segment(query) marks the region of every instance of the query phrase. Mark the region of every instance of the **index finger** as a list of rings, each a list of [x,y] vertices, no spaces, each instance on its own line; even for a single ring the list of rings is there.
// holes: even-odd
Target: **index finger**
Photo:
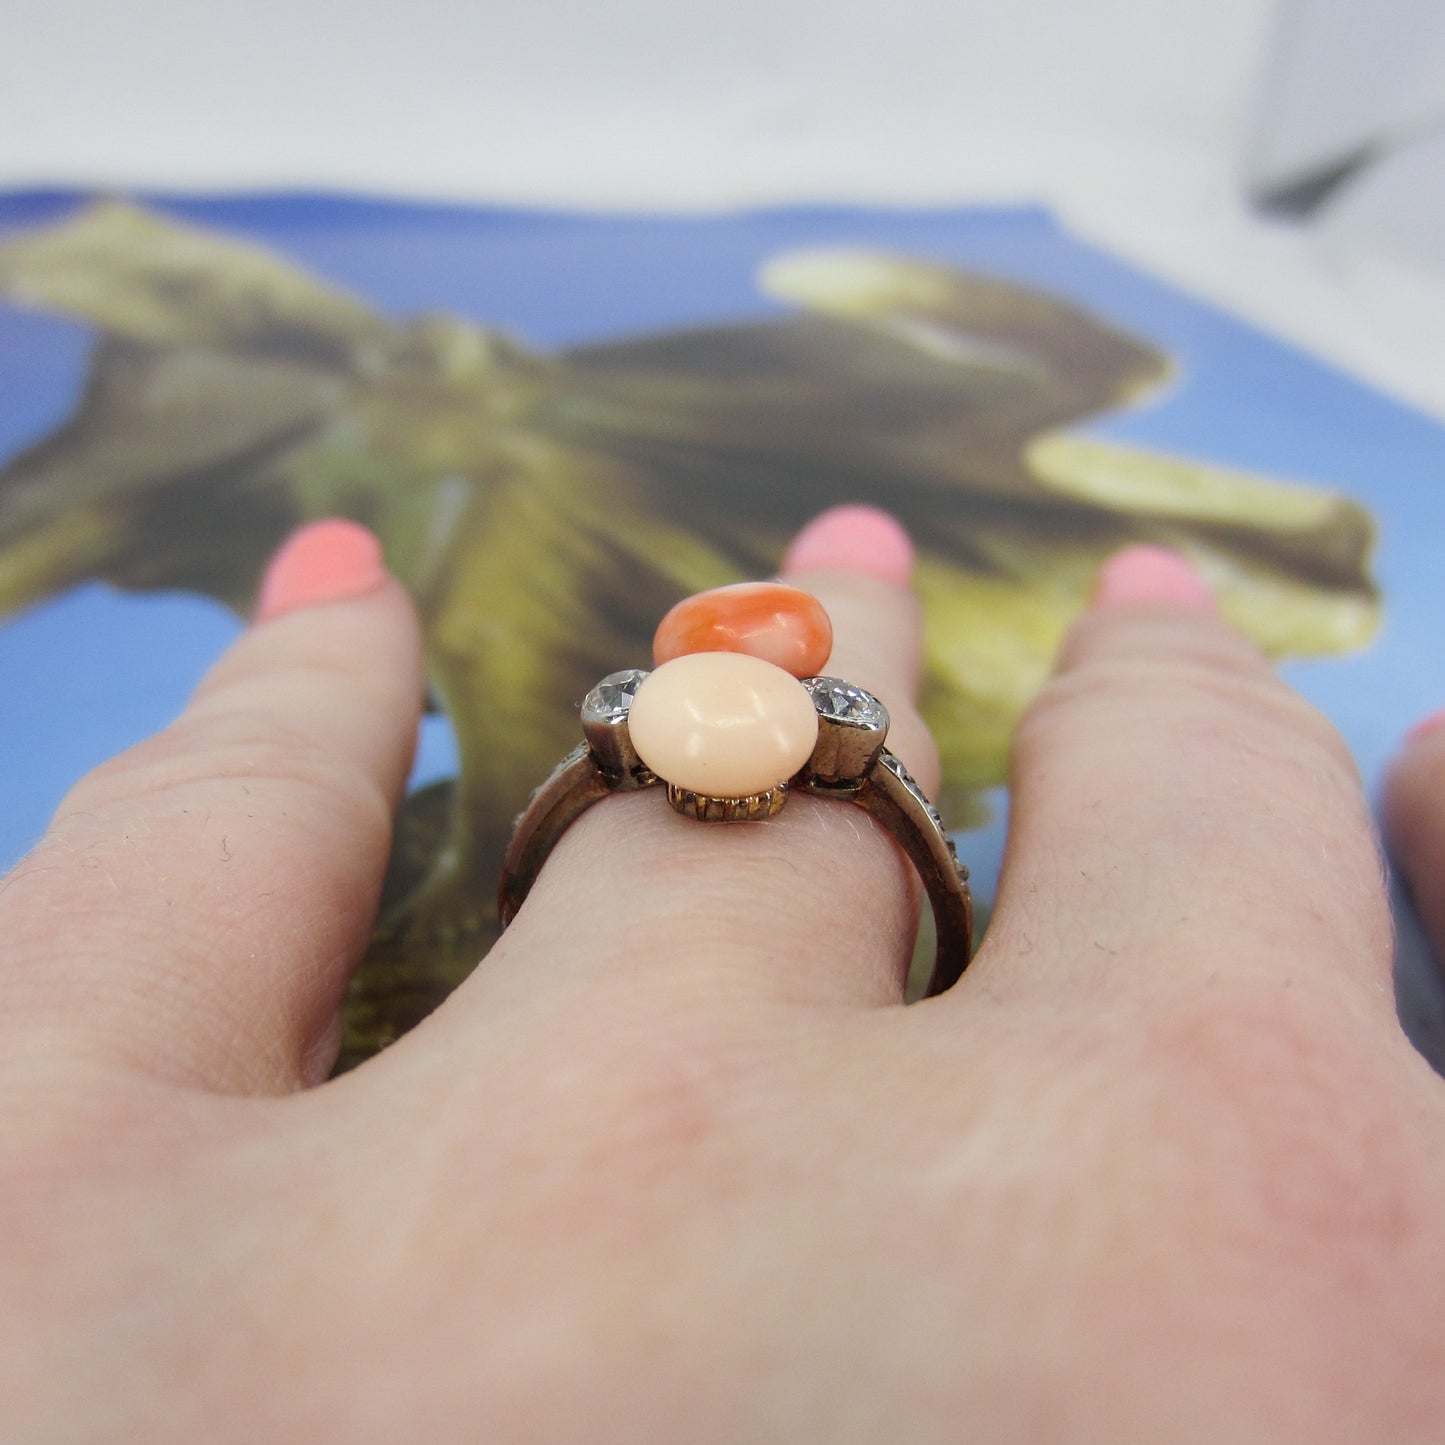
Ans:
[[[13,1051],[31,1041],[53,1056],[69,1052],[224,1091],[275,1091],[326,1075],[342,992],[370,931],[390,844],[393,809],[406,779],[421,709],[421,634],[406,593],[385,571],[375,538],[350,522],[317,523],[297,534],[272,563],[258,621],[219,661],[176,723],[83,779],[65,800],[45,838],[0,889],[0,934],[6,953],[0,993]]]

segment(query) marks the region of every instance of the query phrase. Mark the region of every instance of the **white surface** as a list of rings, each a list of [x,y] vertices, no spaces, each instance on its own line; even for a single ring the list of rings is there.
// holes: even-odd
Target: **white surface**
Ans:
[[[615,207],[715,207],[805,199],[954,203],[996,199],[1049,201],[1079,231],[1445,418],[1445,277],[1373,257],[1348,236],[1313,236],[1251,218],[1240,196],[1254,92],[1273,26],[1272,0],[1057,0],[1007,5],[960,0],[814,0],[620,0],[612,6],[575,0],[425,0],[404,10],[373,0],[256,0],[244,7],[198,5],[192,0],[0,0],[0,183],[199,188],[320,185],[425,196]]]
[[[1267,188],[1337,162],[1366,145],[1416,134],[1445,117],[1445,7],[1436,0],[1374,0],[1369,4],[1324,0],[1283,0],[1260,93],[1260,121],[1251,166],[1253,181]]]
[[[1375,249],[1415,267],[1445,270],[1445,128],[1396,147],[1380,157],[1329,198],[1314,220],[1315,228],[1327,235],[1339,248],[1349,250]]]

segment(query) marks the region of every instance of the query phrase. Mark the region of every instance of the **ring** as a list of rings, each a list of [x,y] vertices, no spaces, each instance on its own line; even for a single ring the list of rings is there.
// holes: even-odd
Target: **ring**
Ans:
[[[750,822],[772,817],[794,792],[853,804],[882,823],[918,871],[935,919],[936,953],[925,996],[940,993],[957,981],[969,961],[972,927],[968,874],[940,816],[901,762],[885,746],[890,717],[883,703],[863,688],[833,676],[799,676],[742,649],[672,653],[654,671],[631,669],[606,675],[586,696],[579,711],[584,739],[537,789],[516,823],[504,861],[499,888],[499,915],[503,929],[515,918],[553,848],[567,828],[587,809],[610,795],[661,787],[675,811],[704,823]]]

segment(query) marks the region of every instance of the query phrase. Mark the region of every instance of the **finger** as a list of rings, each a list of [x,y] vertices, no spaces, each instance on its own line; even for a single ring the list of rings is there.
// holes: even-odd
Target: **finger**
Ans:
[[[1383,799],[1384,824],[1390,852],[1409,888],[1437,960],[1445,960],[1445,714],[1436,714],[1424,720],[1409,734],[1387,773]]]
[[[517,919],[476,977],[476,993],[518,968],[534,986],[550,986],[574,996],[592,979],[611,989],[679,990],[791,1001],[877,1002],[899,998],[916,927],[917,903],[911,868],[890,836],[865,813],[849,804],[794,795],[774,818],[760,822],[709,825],[678,816],[668,807],[660,789],[609,798],[584,814],[562,837]],[[889,741],[927,789],[937,782],[936,757],[913,703],[920,663],[920,626],[916,603],[906,584],[912,550],[895,522],[879,513],[826,515],[803,534],[789,561],[786,580],[820,596],[833,619],[835,650],[826,670],[877,692],[893,714]]]
[[[1309,991],[1354,987],[1388,1009],[1390,928],[1370,824],[1354,766],[1334,728],[1277,679],[1249,642],[1219,618],[1208,592],[1183,559],[1157,549],[1136,547],[1118,555],[1102,572],[1095,604],[1071,634],[1054,677],[1018,728],[1011,770],[1011,830],[990,934],[964,983],[970,987],[1042,989],[1056,995],[1123,987],[1198,990],[1226,977]]]
[[[9,1035],[49,1049],[97,1056],[223,1090],[266,1092],[325,1075],[344,981],[365,945],[389,848],[392,816],[412,755],[420,705],[420,648],[416,618],[402,588],[385,573],[374,537],[350,523],[328,522],[306,529],[281,550],[266,578],[255,624],[219,662],[176,723],[83,779],[63,803],[48,834],[0,892],[0,934],[7,942],[0,997]]]
[[[930,797],[937,789],[940,772],[936,743],[915,707],[923,660],[921,615],[917,598],[911,587],[914,548],[900,526],[890,517],[869,507],[841,507],[824,514],[795,540],[784,560],[784,578],[822,599],[834,625],[834,642],[827,673],[856,683],[877,695],[890,711],[889,748],[902,759]]]

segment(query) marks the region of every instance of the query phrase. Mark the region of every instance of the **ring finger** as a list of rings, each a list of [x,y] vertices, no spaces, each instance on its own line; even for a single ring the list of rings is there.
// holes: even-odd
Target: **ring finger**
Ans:
[[[886,830],[861,810],[844,803],[794,795],[774,818],[720,826],[684,818],[670,809],[657,789],[605,798],[570,827],[556,846],[518,918],[467,988],[478,997],[524,977],[530,989],[564,988],[573,997],[590,982],[611,990],[702,989],[715,999],[730,989],[785,1001],[888,1002],[900,999],[916,925],[919,893],[912,868]],[[797,539],[785,565],[785,581],[822,599],[834,625],[834,648],[825,670],[875,692],[891,711],[888,745],[928,792],[937,785],[937,754],[914,706],[921,653],[920,617],[908,581],[913,551],[894,522],[881,514],[852,508],[823,515]]]

